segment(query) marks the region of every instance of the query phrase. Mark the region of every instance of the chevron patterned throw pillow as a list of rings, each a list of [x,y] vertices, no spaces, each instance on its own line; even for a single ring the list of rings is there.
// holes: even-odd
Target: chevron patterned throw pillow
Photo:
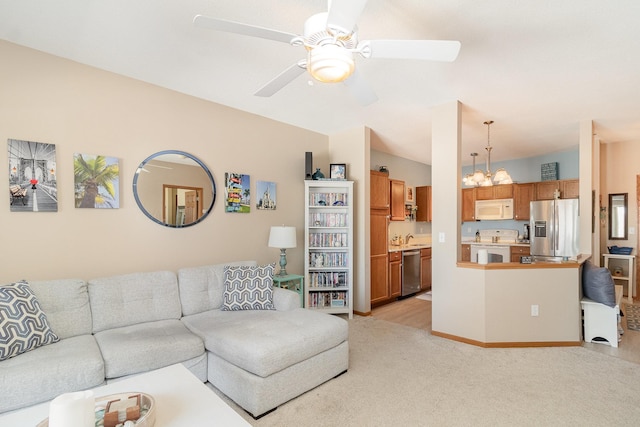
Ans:
[[[2,361],[42,346],[59,341],[58,337],[51,329],[45,313],[41,309],[36,297],[26,281],[14,283],[0,286],[0,361]]]
[[[227,311],[252,310],[275,310],[273,303],[273,275],[275,268],[275,263],[263,266],[225,266],[225,285],[222,310]]]

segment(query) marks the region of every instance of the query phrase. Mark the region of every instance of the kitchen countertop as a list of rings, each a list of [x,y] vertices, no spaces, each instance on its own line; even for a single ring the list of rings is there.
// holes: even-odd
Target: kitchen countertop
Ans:
[[[506,241],[494,243],[490,241],[485,241],[477,242],[474,240],[467,240],[460,243],[463,244],[477,245],[488,246],[520,246],[527,247],[531,246],[529,242],[522,242]]]
[[[427,248],[431,248],[432,246],[431,244],[423,243],[417,243],[413,244],[409,243],[411,244],[395,245],[389,245],[388,250],[390,252],[397,252],[411,250],[417,250]]]

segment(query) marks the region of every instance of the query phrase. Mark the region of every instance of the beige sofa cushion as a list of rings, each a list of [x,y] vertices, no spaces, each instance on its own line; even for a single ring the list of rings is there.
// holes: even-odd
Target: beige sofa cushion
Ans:
[[[339,317],[298,308],[290,311],[231,311],[212,310],[183,318],[182,320],[190,330],[202,338],[208,351],[237,366],[258,376],[265,377],[332,348],[347,340],[348,336],[348,322]]]

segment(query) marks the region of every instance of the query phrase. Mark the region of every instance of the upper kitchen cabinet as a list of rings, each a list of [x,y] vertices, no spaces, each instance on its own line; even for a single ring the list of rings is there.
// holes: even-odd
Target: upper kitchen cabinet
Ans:
[[[416,205],[417,209],[416,216],[416,221],[428,222],[432,221],[432,186],[417,186],[416,189]]]
[[[514,220],[530,220],[530,202],[534,199],[535,187],[535,183],[527,183],[525,184],[514,184],[514,208],[515,206],[514,215]]]
[[[579,198],[579,180],[575,179],[573,180],[561,180],[543,181],[535,183],[535,200],[550,200],[554,199],[554,194],[557,190],[561,196],[558,197],[562,199]]]
[[[464,222],[471,221],[475,221],[475,199],[476,201],[475,191],[478,188],[466,188],[462,190],[462,207],[461,220]]]
[[[485,187],[476,187],[475,200],[483,200],[504,199],[508,199],[513,198],[514,189],[512,184],[506,184],[502,185],[496,185]]]
[[[388,173],[371,170],[370,173],[370,209],[389,209],[390,205],[389,200],[390,195],[389,188],[389,180]]]
[[[405,205],[404,201],[405,195],[405,185],[404,181],[390,179],[390,192],[390,217],[391,221],[405,221]]]

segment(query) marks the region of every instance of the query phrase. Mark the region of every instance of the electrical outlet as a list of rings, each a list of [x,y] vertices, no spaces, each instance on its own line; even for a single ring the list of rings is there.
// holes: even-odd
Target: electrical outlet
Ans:
[[[471,227],[467,227],[467,233],[471,233],[472,232],[472,228]]]
[[[443,232],[439,232],[439,241],[440,243],[444,243],[445,241],[445,233]]]
[[[531,316],[536,317],[539,315],[539,306],[537,305],[531,305]]]

